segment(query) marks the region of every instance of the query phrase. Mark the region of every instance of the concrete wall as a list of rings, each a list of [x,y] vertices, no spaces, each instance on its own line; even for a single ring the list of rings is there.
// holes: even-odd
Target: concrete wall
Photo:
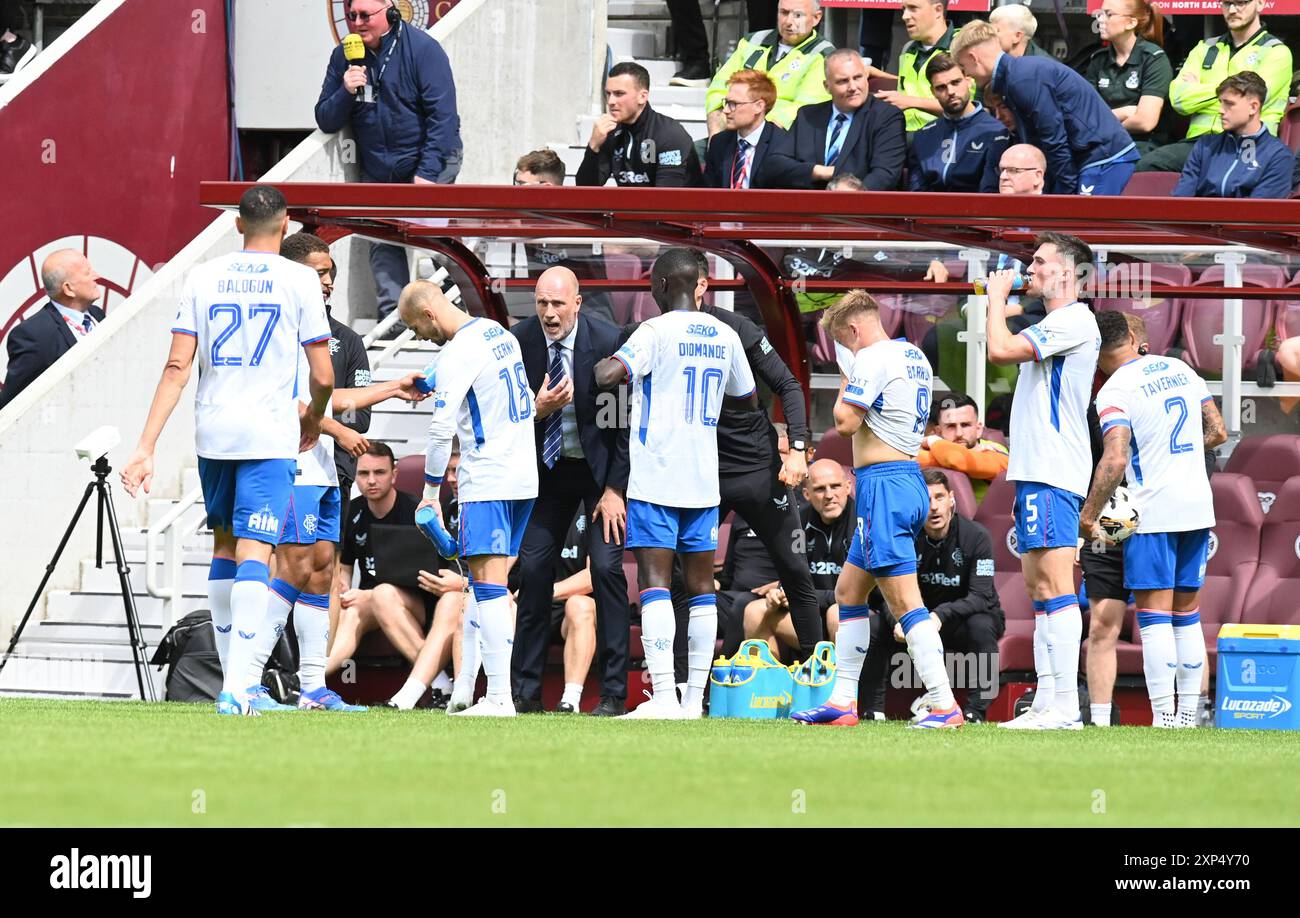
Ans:
[[[124,442],[108,454],[115,471],[126,461],[141,431],[169,345],[169,329],[186,272],[194,265],[239,248],[231,216],[221,215],[130,298],[117,306],[97,333],[70,351],[0,414],[0,598],[0,639],[7,640],[27,604],[90,476],[87,464],[76,460],[72,445],[101,424],[119,427]],[[604,57],[605,0],[578,0],[541,4],[526,0],[464,0],[431,31],[446,45],[456,68],[466,153],[465,181],[506,181],[517,155],[570,134],[577,115],[591,110]],[[330,182],[356,177],[347,139],[315,133],[266,176],[267,181]],[[182,470],[193,465],[193,382],[158,445],[153,495],[179,498]],[[370,295],[364,242],[346,240],[336,245],[341,287],[352,294],[354,309]],[[49,589],[76,589],[78,562],[93,551],[94,524],[88,517],[68,546]],[[118,513],[124,527],[145,525],[146,502],[133,502],[115,485]],[[518,103],[519,87],[530,87],[522,113]],[[143,586],[143,569],[135,568],[132,582]]]

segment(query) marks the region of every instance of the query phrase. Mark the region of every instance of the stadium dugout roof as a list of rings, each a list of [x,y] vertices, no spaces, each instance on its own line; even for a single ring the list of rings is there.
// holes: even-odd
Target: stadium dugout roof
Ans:
[[[425,249],[445,257],[452,278],[463,292],[473,291],[486,315],[507,322],[503,290],[534,285],[529,278],[492,278],[465,239],[634,238],[692,246],[730,260],[741,277],[710,282],[713,289],[747,288],[756,300],[777,350],[806,385],[810,374],[794,292],[842,291],[858,285],[874,292],[925,295],[970,293],[969,282],[933,283],[878,274],[820,279],[791,277],[762,245],[810,243],[860,245],[886,241],[914,241],[1004,252],[1028,262],[1036,233],[1054,229],[1078,235],[1094,246],[1183,246],[1250,247],[1284,255],[1300,255],[1300,201],[1109,197],[746,190],[583,188],[576,187],[285,183],[277,185],[288,199],[290,216],[330,242],[350,233]],[[1162,297],[1297,299],[1297,288],[1158,286]],[[251,183],[205,182],[200,187],[200,204],[232,210]],[[646,280],[583,280],[587,290],[645,290]]]

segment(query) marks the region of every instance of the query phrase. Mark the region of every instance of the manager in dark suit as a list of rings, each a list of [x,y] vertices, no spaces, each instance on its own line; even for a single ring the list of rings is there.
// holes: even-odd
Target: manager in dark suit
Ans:
[[[511,329],[519,342],[530,386],[536,390],[536,430],[540,488],[518,557],[521,576],[511,670],[517,712],[541,711],[541,687],[549,634],[556,555],[579,506],[593,519],[587,531],[591,577],[596,605],[598,658],[603,680],[600,703],[593,713],[605,716],[625,714],[630,613],[622,562],[626,523],[625,492],[629,471],[627,427],[617,413],[623,399],[602,398],[593,378],[595,363],[618,349],[619,329],[601,320],[582,314],[578,280],[570,269],[556,265],[540,275],[535,292],[537,313]]]
[[[899,188],[907,153],[904,116],[898,108],[869,95],[867,69],[860,55],[851,49],[839,49],[826,59],[826,86],[832,97],[830,101],[802,106],[787,135],[776,144],[769,155],[767,168],[783,178],[780,187],[801,189],[822,188],[835,174],[850,173],[861,178],[865,190],[893,190]]]
[[[0,393],[0,410],[14,399],[61,356],[90,333],[105,316],[101,310],[91,305],[102,293],[97,274],[84,254],[72,249],[63,249],[50,254],[43,262],[41,270],[42,283],[51,300],[42,309],[28,317],[12,330],[7,339],[8,365],[4,388]]]
[[[704,182],[710,188],[778,188],[798,178],[776,173],[770,166],[769,151],[787,131],[766,119],[777,99],[777,89],[769,76],[761,71],[746,68],[731,75],[722,107],[726,129],[715,134],[710,140],[706,152]]]

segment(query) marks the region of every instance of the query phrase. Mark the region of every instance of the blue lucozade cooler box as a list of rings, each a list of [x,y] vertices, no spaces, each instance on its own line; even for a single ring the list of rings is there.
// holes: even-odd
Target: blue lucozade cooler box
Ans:
[[[1216,727],[1285,730],[1300,730],[1300,625],[1281,625],[1224,624],[1218,635]]]

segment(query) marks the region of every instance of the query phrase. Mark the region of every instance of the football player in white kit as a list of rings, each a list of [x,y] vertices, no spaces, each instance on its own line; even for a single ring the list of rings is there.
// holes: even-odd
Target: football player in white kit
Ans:
[[[267,617],[256,638],[248,678],[250,685],[259,683],[268,658],[285,627],[291,609],[300,653],[298,708],[361,712],[366,708],[349,704],[324,685],[329,635],[329,606],[336,546],[339,540],[341,495],[334,455],[335,438],[357,457],[368,449],[368,440],[333,419],[333,411],[366,408],[395,396],[415,403],[427,397],[415,388],[416,372],[403,377],[359,388],[333,390],[331,410],[322,422],[322,435],[314,447],[298,456],[296,479],[276,552],[276,577],[270,583]],[[286,238],[281,247],[281,256],[311,268],[318,276],[323,300],[328,304],[333,290],[333,264],[327,244],[311,234],[300,232]],[[306,393],[308,386],[306,362],[299,362],[298,393]],[[260,695],[263,709],[293,709]]]
[[[439,360],[426,459],[423,507],[432,507],[441,520],[439,491],[451,454],[453,437],[458,434],[462,457],[457,471],[460,514],[459,556],[468,560],[471,592],[465,606],[462,672],[477,673],[479,651],[487,678],[487,696],[463,711],[447,707],[450,715],[515,717],[510,671],[514,625],[506,583],[509,566],[517,555],[538,490],[533,393],[529,388],[518,342],[505,328],[488,318],[473,318],[451,304],[435,284],[418,280],[405,287],[398,301],[401,318],[419,337],[443,345]]]
[[[223,687],[216,704],[218,714],[253,714],[261,707],[275,706],[258,680],[249,682],[250,659],[268,607],[270,557],[288,511],[298,454],[316,445],[334,386],[328,346],[330,331],[317,278],[312,270],[278,255],[288,224],[286,200],[276,188],[255,185],[241,197],[236,225],[244,240],[244,250],[211,260],[190,272],[172,330],[171,349],[138,446],[121,474],[123,485],[133,497],[142,486],[147,494],[152,481],[154,448],[189,378],[197,353],[200,375],[196,396],[196,442],[200,475],[209,525],[214,533],[214,554],[209,576],[209,596],[216,642],[223,668]],[[304,355],[308,366],[309,405],[298,401],[298,366]]]
[[[1156,727],[1196,727],[1199,695],[1207,658],[1197,602],[1207,566],[1209,531],[1215,522],[1212,494],[1204,463],[1204,451],[1227,441],[1223,420],[1204,381],[1185,363],[1173,357],[1139,354],[1137,337],[1122,313],[1102,312],[1096,317],[1101,336],[1100,368],[1111,376],[1096,397],[1105,450],[1080,517],[1080,532],[1088,539],[1104,539],[1097,521],[1103,507],[1125,475],[1139,515],[1138,530],[1123,543],[1125,586],[1134,591],[1142,642],[1145,678]]]
[[[698,310],[695,291],[703,279],[699,260],[691,249],[676,247],[661,252],[651,271],[651,290],[663,313],[643,322],[615,354],[597,363],[594,374],[598,385],[607,390],[629,380],[632,389],[626,543],[636,556],[642,617],[642,642],[653,691],[651,698],[623,717],[634,719],[699,719],[717,635],[717,613],[712,564],[717,545],[719,489],[717,426],[725,397],[755,402],[755,384],[740,338],[730,326]],[[674,643],[676,623],[670,594],[674,553],[681,556],[689,607],[687,688],[680,702],[674,680]]]
[[[930,365],[919,349],[905,340],[890,340],[880,322],[878,301],[863,290],[852,290],[826,311],[821,322],[837,343],[854,355],[833,411],[838,433],[852,438],[856,485],[856,532],[835,590],[840,622],[836,638],[837,674],[828,703],[790,715],[800,723],[842,726],[857,725],[858,685],[870,638],[868,596],[877,585],[902,628],[908,648],[933,702],[931,712],[914,725],[926,729],[958,728],[965,720],[951,692],[936,620],[924,605],[917,577],[916,541],[930,512],[929,491],[916,460],[931,406],[933,379]]]
[[[1015,482],[1016,495],[1013,515],[1026,586],[1035,611],[1034,656],[1039,685],[1030,711],[999,726],[1017,729],[1082,729],[1077,687],[1082,621],[1072,576],[1078,544],[1078,520],[1092,470],[1087,415],[1099,348],[1098,326],[1090,308],[1078,299],[1080,274],[1092,265],[1092,252],[1082,240],[1064,233],[1040,233],[1026,279],[1027,295],[1042,297],[1048,316],[1014,336],[1007,327],[1006,311],[1015,271],[995,271],[988,277],[988,358],[993,365],[1020,365],[1012,408],[1009,480]]]

